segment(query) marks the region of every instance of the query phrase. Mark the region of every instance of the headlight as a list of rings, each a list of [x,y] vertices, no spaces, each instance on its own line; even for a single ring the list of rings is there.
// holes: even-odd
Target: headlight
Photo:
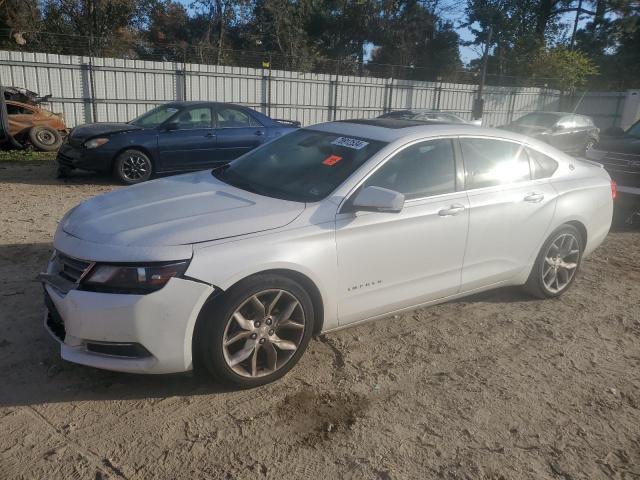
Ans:
[[[84,143],[85,148],[90,149],[96,148],[105,144],[109,142],[109,138],[106,138],[102,137],[100,138],[96,138],[89,140],[88,141]]]
[[[84,289],[101,292],[143,294],[161,289],[171,278],[181,276],[188,268],[189,260],[170,263],[136,266],[96,264],[82,281],[80,286]]]

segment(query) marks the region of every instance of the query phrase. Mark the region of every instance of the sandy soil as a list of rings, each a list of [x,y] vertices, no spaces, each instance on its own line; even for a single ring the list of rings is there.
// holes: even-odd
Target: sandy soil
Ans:
[[[283,381],[251,391],[226,391],[205,379],[187,375],[151,377],[111,373],[62,362],[56,345],[43,329],[41,288],[34,277],[46,264],[57,219],[79,200],[117,187],[107,180],[87,175],[63,182],[54,179],[51,164],[0,164],[0,395],[0,478],[51,479],[244,478],[368,478],[533,479],[640,478],[640,229],[617,229],[586,263],[573,288],[559,300],[536,301],[511,288],[398,316],[329,335],[314,341],[298,366]]]

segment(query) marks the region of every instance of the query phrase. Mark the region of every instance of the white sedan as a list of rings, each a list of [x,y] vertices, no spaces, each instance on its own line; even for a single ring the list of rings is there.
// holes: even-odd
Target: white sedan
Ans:
[[[118,371],[148,373],[181,372],[200,364],[220,380],[243,386],[259,385],[281,377],[298,362],[312,335],[502,286],[523,284],[535,297],[558,297],[572,285],[582,260],[604,240],[610,228],[616,186],[601,165],[569,157],[546,144],[518,134],[463,125],[425,125],[405,121],[377,119],[325,123],[296,131],[242,156],[225,167],[143,183],[87,200],[68,212],[61,221],[54,238],[54,253],[41,279],[45,287],[46,327],[60,342],[62,357],[68,361]]]

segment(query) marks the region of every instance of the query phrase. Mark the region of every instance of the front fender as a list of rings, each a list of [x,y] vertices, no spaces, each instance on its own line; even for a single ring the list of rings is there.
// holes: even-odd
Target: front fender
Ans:
[[[287,270],[303,275],[313,282],[321,295],[324,308],[324,328],[328,329],[337,325],[337,307],[335,287],[331,280],[337,278],[337,263],[335,241],[335,231],[332,223],[330,229],[325,226],[310,226],[281,232],[257,234],[241,238],[215,242],[200,246],[194,246],[193,258],[185,275],[215,286],[223,290],[228,289],[246,277],[259,273],[272,270]]]

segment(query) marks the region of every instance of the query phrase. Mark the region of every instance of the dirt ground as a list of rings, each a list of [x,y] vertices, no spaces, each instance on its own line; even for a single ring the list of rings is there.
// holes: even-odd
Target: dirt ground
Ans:
[[[137,376],[106,372],[62,362],[57,345],[44,330],[41,288],[34,277],[46,265],[57,220],[79,200],[119,187],[100,177],[82,176],[65,181],[54,180],[51,163],[0,164],[0,478],[51,479],[252,478],[323,479],[347,478],[386,479],[520,479],[640,478],[640,228],[618,228],[585,263],[573,288],[559,300],[534,301],[515,289],[504,289],[333,333],[312,342],[300,364],[280,382],[258,389],[232,392],[193,375]]]

